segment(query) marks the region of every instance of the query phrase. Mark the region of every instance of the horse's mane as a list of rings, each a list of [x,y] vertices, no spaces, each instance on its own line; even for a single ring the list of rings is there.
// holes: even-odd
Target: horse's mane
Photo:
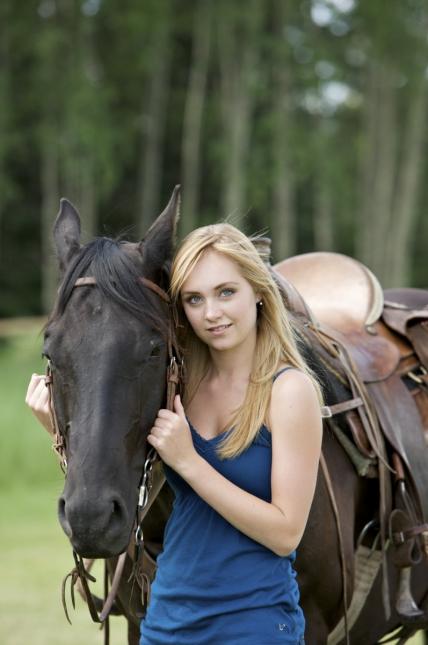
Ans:
[[[105,297],[114,301],[139,319],[152,326],[163,334],[167,334],[167,321],[159,316],[158,297],[139,281],[140,275],[136,266],[127,252],[123,248],[125,241],[102,237],[98,237],[83,246],[67,268],[51,315],[48,321],[48,325],[62,316],[73,291],[76,281],[79,277],[92,276],[96,279],[97,287]]]

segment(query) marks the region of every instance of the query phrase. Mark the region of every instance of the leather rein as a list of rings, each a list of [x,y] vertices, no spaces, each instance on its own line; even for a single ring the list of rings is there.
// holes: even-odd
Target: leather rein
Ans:
[[[120,582],[127,554],[132,548],[131,544],[118,558],[110,590],[108,592],[108,573],[105,567],[105,595],[104,604],[100,613],[96,607],[96,602],[89,588],[88,580],[95,581],[94,577],[89,573],[90,566],[86,568],[83,558],[73,550],[75,565],[73,569],[64,579],[62,586],[62,602],[67,620],[71,623],[68,613],[65,598],[65,589],[68,578],[71,578],[71,599],[74,608],[74,586],[79,582],[91,616],[94,622],[104,624],[105,628],[104,642],[109,643],[108,617],[114,602]],[[142,523],[145,515],[144,511],[149,501],[149,495],[152,488],[152,469],[159,456],[154,448],[150,447],[147,452],[139,487],[138,505],[136,511],[136,522],[133,571],[131,575],[135,575],[143,544]],[[169,315],[168,342],[168,356],[166,406],[168,410],[173,410],[174,398],[182,383],[182,364],[174,327],[174,315]],[[54,432],[54,442],[52,447],[59,457],[60,467],[66,476],[67,470],[66,445],[66,437],[59,427],[53,399],[53,375],[50,361],[48,361],[46,371],[45,382],[48,389],[48,404],[51,421]],[[171,303],[169,295],[158,285],[145,277],[138,277],[139,282],[157,295],[170,307]],[[77,279],[73,287],[97,285],[96,279],[91,276],[85,276]],[[162,483],[156,492],[160,490]]]

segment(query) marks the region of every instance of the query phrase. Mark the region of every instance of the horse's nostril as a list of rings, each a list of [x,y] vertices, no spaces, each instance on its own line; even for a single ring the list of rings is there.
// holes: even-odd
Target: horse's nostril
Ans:
[[[123,518],[123,510],[122,505],[117,499],[113,499],[112,510],[112,514],[113,518],[120,520]]]
[[[74,549],[84,557],[94,557],[94,554],[106,554],[102,557],[109,557],[123,551],[127,544],[133,516],[128,514],[125,500],[115,491],[105,491],[103,496],[89,495],[87,491],[79,496],[74,490],[72,495],[63,494],[58,501],[58,515],[62,528],[71,541]]]
[[[66,516],[66,503],[64,498],[60,496],[58,503],[58,515],[60,523],[64,531],[68,537],[71,537],[71,528]]]

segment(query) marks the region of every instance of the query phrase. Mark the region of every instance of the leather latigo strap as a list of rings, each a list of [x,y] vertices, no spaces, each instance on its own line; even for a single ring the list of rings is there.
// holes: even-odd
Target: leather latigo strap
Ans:
[[[340,514],[335,495],[333,485],[328,468],[326,460],[323,454],[321,452],[320,462],[331,505],[336,522],[342,576],[343,594],[344,625],[346,645],[350,645],[348,618],[348,579],[346,565],[345,549]]]
[[[428,533],[428,523],[426,523],[421,525],[415,526],[405,530],[393,532],[391,536],[395,544],[399,545],[403,543],[408,540],[423,534]]]
[[[332,415],[338,414],[349,411],[364,405],[364,403],[361,397],[356,397],[349,400],[343,401],[339,403],[328,406]]]
[[[384,381],[377,383],[368,384],[368,389],[372,398],[375,403],[381,424],[387,438],[394,451],[402,458],[408,480],[412,482],[413,495],[416,506],[416,515],[421,524],[428,520],[428,500],[426,495],[419,492],[428,490],[428,474],[426,462],[427,448],[425,442],[423,427],[421,418],[412,397],[403,381],[397,375],[393,375]],[[411,428],[412,432],[405,433],[407,428]]]

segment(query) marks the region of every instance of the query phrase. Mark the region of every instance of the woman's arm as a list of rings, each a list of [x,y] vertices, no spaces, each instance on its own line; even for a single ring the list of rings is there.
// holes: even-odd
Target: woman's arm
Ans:
[[[190,448],[191,436],[187,437],[183,425],[184,411],[176,406],[176,411],[182,422],[171,431],[164,434],[161,423],[151,431],[148,441],[159,451],[162,458],[190,484],[195,492],[236,528],[281,556],[287,555],[295,549],[304,531],[315,488],[321,446],[322,428],[320,409],[316,393],[310,380],[305,374],[293,369],[279,377],[273,385],[270,411],[272,442],[272,469],[271,473],[272,503],[267,502],[245,491],[225,478],[195,451]]]
[[[28,387],[25,401],[32,411],[38,420],[53,437],[53,430],[49,411],[48,400],[48,390],[46,386],[44,375],[33,374]]]

